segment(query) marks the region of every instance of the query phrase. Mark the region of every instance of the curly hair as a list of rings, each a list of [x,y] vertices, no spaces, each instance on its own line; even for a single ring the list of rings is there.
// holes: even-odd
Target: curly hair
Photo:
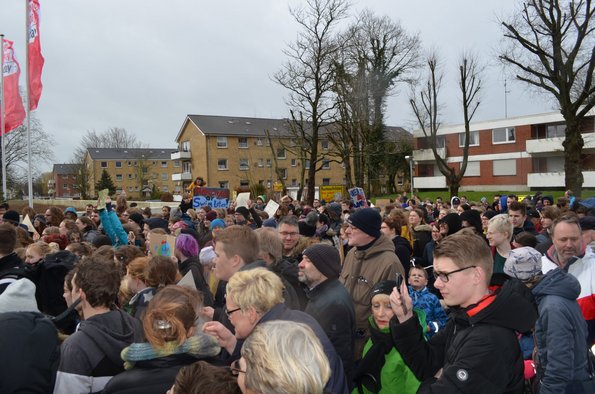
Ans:
[[[93,307],[110,307],[116,302],[121,279],[121,271],[114,261],[99,255],[93,255],[90,257],[85,258],[77,264],[77,270],[74,279],[74,284],[85,293],[87,302]]]

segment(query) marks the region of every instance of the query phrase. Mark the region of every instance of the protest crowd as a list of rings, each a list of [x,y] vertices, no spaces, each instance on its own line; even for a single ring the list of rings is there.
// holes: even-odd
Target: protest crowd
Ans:
[[[226,208],[199,205],[188,192],[178,206],[165,207],[158,213],[136,207],[123,196],[102,199],[82,212],[53,206],[40,213],[28,207],[19,212],[0,204],[0,393],[334,393],[593,393],[595,385],[591,348],[595,343],[595,196],[581,201],[570,192],[555,201],[541,192],[520,200],[513,194],[468,201],[464,196],[431,200],[405,196],[380,207],[361,199],[327,201],[315,199],[312,207],[287,195],[272,203],[265,195],[230,202]]]

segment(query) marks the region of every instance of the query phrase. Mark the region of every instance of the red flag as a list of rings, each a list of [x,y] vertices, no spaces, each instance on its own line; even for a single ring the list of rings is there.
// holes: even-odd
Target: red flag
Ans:
[[[29,53],[28,62],[29,86],[29,109],[32,111],[36,109],[42,92],[42,86],[41,77],[44,61],[41,51],[39,32],[39,11],[40,9],[39,0],[29,0],[29,18],[28,41],[28,49]]]
[[[25,117],[25,111],[20,93],[18,84],[20,75],[20,67],[14,55],[13,42],[5,39],[3,51],[3,82],[5,106],[5,134],[21,125]]]

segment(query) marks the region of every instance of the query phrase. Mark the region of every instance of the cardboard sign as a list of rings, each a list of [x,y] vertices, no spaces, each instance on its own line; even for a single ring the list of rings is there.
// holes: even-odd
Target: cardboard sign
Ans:
[[[97,209],[105,208],[106,204],[106,200],[108,196],[109,192],[109,190],[108,189],[104,189],[99,191],[98,192],[98,204]]]
[[[169,235],[155,234],[151,234],[150,241],[150,250],[152,256],[161,256],[170,257],[174,255],[175,247],[175,236]]]
[[[279,207],[279,204],[273,200],[269,200],[264,210],[269,216],[269,218],[273,218],[277,211]]]
[[[227,208],[229,204],[229,200],[230,194],[228,189],[199,187],[195,189],[195,193],[193,199],[193,207],[196,211],[202,206],[208,205],[212,208]]]
[[[343,185],[324,185],[319,187],[319,199],[324,200],[327,204],[335,201],[339,201],[342,199],[345,189]]]
[[[354,208],[357,208],[368,207],[368,206],[364,190],[361,188],[356,187],[348,190],[349,194],[354,206]]]
[[[238,194],[236,200],[236,208],[239,207],[244,207],[249,208],[248,205],[248,200],[250,200],[250,192],[244,192]]]

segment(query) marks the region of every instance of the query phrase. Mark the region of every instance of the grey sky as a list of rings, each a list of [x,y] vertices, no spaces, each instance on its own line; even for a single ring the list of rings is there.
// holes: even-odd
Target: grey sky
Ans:
[[[145,1],[137,0],[40,0],[42,10],[41,29],[42,50],[46,60],[43,77],[44,89],[36,115],[41,121],[45,130],[55,136],[54,154],[57,162],[68,162],[81,134],[88,130],[102,131],[113,126],[125,128],[153,147],[174,147],[174,139],[187,113],[281,118],[289,115],[284,100],[286,92],[269,79],[286,59],[282,52],[287,42],[294,41],[298,27],[289,14],[287,7],[304,2],[300,0],[224,0],[214,1],[192,0]],[[456,88],[456,60],[463,49],[480,53],[482,62],[491,66],[486,69],[482,104],[474,120],[504,118],[504,77],[495,60],[496,49],[502,38],[496,17],[510,14],[518,1],[512,0],[434,0],[422,1],[400,0],[359,0],[352,3],[351,15],[355,15],[365,7],[399,21],[410,33],[419,32],[425,48],[437,48],[442,56],[447,72],[442,98],[445,105],[443,123],[459,123],[461,119]],[[24,65],[24,0],[0,0],[0,31],[14,41],[19,62]],[[524,85],[513,83],[509,84],[508,115],[516,116],[549,111],[554,107],[544,97],[531,94]],[[387,124],[412,129],[412,113],[407,103],[408,89],[402,86],[399,95],[388,100]]]

